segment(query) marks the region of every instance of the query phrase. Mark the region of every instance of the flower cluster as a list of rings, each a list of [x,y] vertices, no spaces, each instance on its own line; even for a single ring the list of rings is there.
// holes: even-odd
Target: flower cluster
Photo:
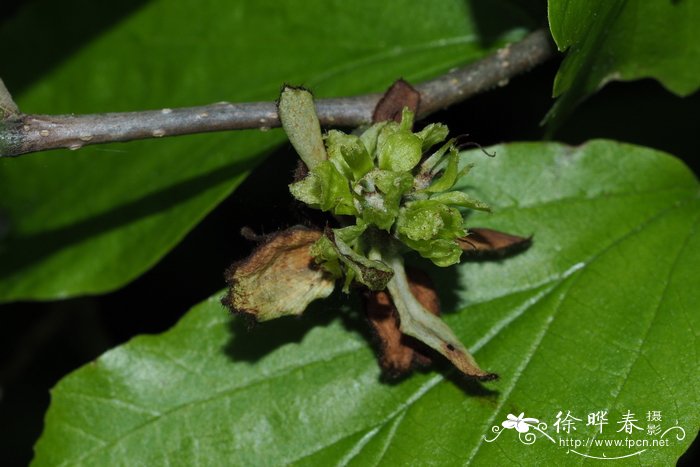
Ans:
[[[462,191],[451,191],[456,181],[470,169],[469,165],[459,169],[459,156],[454,139],[444,142],[448,134],[447,126],[434,122],[418,132],[412,132],[414,114],[404,107],[401,122],[387,121],[376,123],[357,136],[332,129],[323,137],[327,158],[310,163],[307,177],[289,186],[293,196],[312,207],[338,215],[355,216],[355,225],[333,230],[332,235],[321,238],[312,249],[312,254],[336,277],[344,276],[346,287],[354,280],[367,286],[372,290],[383,290],[392,273],[382,262],[370,258],[363,236],[371,228],[386,232],[406,247],[433,261],[437,266],[448,266],[458,262],[462,251],[457,240],[466,235],[463,217],[458,207],[487,210],[488,206],[472,198]],[[429,150],[440,145],[433,153]]]
[[[457,180],[469,170],[471,166],[460,167],[458,150],[454,140],[447,140],[448,127],[435,123],[413,133],[413,113],[402,102],[417,102],[418,93],[405,82],[397,81],[375,108],[375,124],[360,133],[348,134],[335,130],[322,134],[311,94],[305,89],[285,87],[281,93],[278,108],[282,126],[307,169],[303,177],[289,186],[292,196],[310,206],[332,214],[340,227],[324,229],[295,226],[266,237],[249,257],[232,265],[225,275],[230,289],[222,301],[231,310],[260,321],[301,314],[312,301],[329,296],[335,288],[337,280],[342,279],[345,293],[354,282],[365,295],[367,316],[380,341],[381,365],[389,374],[400,375],[431,359],[418,342],[444,356],[462,373],[484,381],[496,378],[495,374],[482,370],[469,352],[439,316],[439,303],[433,287],[421,283],[419,274],[406,272],[402,254],[412,250],[442,267],[458,262],[463,251],[473,254],[491,253],[504,254],[519,246],[527,247],[529,239],[485,229],[465,229],[461,208],[488,210],[488,206],[453,188]],[[400,93],[409,90],[409,98],[390,98],[394,92]]]

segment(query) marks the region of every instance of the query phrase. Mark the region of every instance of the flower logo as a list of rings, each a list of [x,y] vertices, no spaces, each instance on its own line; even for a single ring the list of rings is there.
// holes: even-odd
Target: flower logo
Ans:
[[[502,426],[507,429],[511,429],[515,428],[519,433],[527,433],[532,425],[530,424],[535,424],[539,423],[539,420],[534,418],[524,418],[524,411],[520,415],[516,416],[512,414],[507,414],[507,420],[502,422]]]

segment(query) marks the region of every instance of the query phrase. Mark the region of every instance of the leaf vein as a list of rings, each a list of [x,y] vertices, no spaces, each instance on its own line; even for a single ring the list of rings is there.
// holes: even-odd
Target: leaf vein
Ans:
[[[617,402],[624,388],[627,384],[632,370],[636,365],[642,355],[642,350],[650,334],[654,324],[658,318],[660,309],[668,290],[668,286],[674,270],[678,262],[682,255],[681,254],[686,247],[690,239],[690,235],[688,235],[682,245],[678,250],[675,256],[657,303],[655,307],[651,318],[635,352],[635,355],[623,376],[619,387],[615,390],[610,407],[612,408]],[[672,209],[668,209],[664,214],[658,216],[647,223],[647,227],[650,223],[656,222]],[[592,441],[586,452],[590,453],[593,443]],[[599,432],[593,434],[593,440],[597,439]]]
[[[343,351],[330,357],[316,360],[292,367],[284,371],[271,375],[267,375],[266,379],[258,380],[246,385],[231,388],[218,392],[211,396],[186,402],[175,406],[168,410],[164,411],[120,434],[105,445],[84,453],[84,454],[75,460],[76,463],[87,459],[91,456],[95,454],[97,450],[103,448],[108,449],[116,446],[127,437],[152,425],[156,422],[164,418],[191,407],[229,396],[237,392],[271,381],[305,369],[313,365],[331,362],[356,352],[357,348]],[[66,460],[62,465],[72,461]]]

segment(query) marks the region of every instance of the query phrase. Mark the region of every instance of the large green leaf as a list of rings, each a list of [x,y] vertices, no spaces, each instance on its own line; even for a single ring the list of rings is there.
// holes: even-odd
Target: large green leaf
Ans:
[[[348,310],[348,302],[321,304],[305,318],[262,325],[250,332],[228,316],[215,297],[194,308],[174,329],[159,336],[138,337],[64,378],[53,391],[45,431],[36,447],[35,465],[222,465],[441,464],[511,465],[582,464],[585,459],[540,435],[532,447],[519,442],[515,430],[504,430],[496,441],[486,442],[509,413],[537,418],[549,424],[547,432],[558,442],[552,423],[560,409],[581,419],[572,439],[625,439],[617,423],[628,409],[636,415],[637,425],[647,429],[647,412],[660,411],[663,431],[677,424],[687,432],[683,441],[675,439],[680,430],[668,432],[669,446],[649,448],[628,462],[668,466],[686,449],[699,426],[698,338],[700,292],[696,284],[700,254],[700,188],[696,179],[676,158],[647,149],[601,140],[576,149],[556,144],[515,144],[496,148],[495,160],[468,153],[479,164],[463,181],[463,187],[494,207],[495,215],[475,214],[470,224],[494,227],[521,234],[534,234],[534,245],[524,254],[499,262],[466,263],[435,274],[445,308],[457,311],[444,318],[486,369],[500,372],[501,380],[481,386],[461,380],[451,369],[417,374],[397,384],[380,383],[378,366],[365,338],[356,331],[364,326],[362,317]],[[580,454],[612,457],[632,454],[640,449],[580,447]],[[586,422],[588,413],[608,409],[608,422],[601,437]],[[651,439],[655,437],[636,431],[629,439]],[[344,320],[329,321],[340,308]]]
[[[566,116],[576,104],[611,80],[631,80],[643,78],[656,78],[668,89],[680,95],[687,95],[696,91],[700,86],[700,2],[689,0],[549,0],[548,9],[550,28],[559,50],[569,50],[555,79],[553,97],[561,96],[549,113],[548,119],[554,123]]]
[[[305,84],[322,97],[383,90],[400,75],[416,82],[458,65],[477,59],[504,42],[523,36],[525,18],[507,4],[490,7],[491,15],[500,19],[485,31],[479,29],[468,5],[460,0],[438,0],[418,3],[406,0],[388,2],[308,0],[266,1],[183,0],[176,3],[152,0],[130,14],[113,27],[102,32],[40,78],[16,97],[22,110],[29,113],[71,113],[117,111],[202,104],[225,99],[232,101],[274,100],[284,82]],[[0,301],[55,298],[108,291],[124,284],[154,264],[242,180],[255,163],[283,140],[282,132],[247,131],[224,134],[211,134],[54,152],[0,160]],[[23,86],[23,66],[39,57],[49,60],[47,36],[54,24],[75,23],[75,14],[87,21],[100,21],[116,7],[79,0],[67,2],[34,1],[0,30],[0,51],[7,86]],[[74,40],[75,30],[58,30],[55,42]]]

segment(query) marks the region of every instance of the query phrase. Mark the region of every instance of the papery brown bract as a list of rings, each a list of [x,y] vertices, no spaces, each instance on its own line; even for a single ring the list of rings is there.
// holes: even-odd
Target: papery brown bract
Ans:
[[[463,251],[462,259],[475,258],[489,259],[503,257],[523,251],[530,247],[532,243],[532,237],[523,237],[487,228],[469,228],[467,236],[458,238],[457,242]]]
[[[270,236],[245,259],[234,264],[225,272],[226,281],[230,286],[227,295],[222,299],[222,303],[233,312],[243,314],[253,318],[257,321],[264,321],[287,315],[300,315],[313,300],[328,297],[335,287],[335,279],[322,269],[317,266],[310,252],[311,246],[323,235],[320,231],[300,226],[296,226]]]
[[[389,121],[401,122],[403,109],[407,108],[416,115],[420,102],[420,93],[402,78],[393,83],[391,87],[387,90],[378,103],[375,108],[372,119],[373,123]]]

